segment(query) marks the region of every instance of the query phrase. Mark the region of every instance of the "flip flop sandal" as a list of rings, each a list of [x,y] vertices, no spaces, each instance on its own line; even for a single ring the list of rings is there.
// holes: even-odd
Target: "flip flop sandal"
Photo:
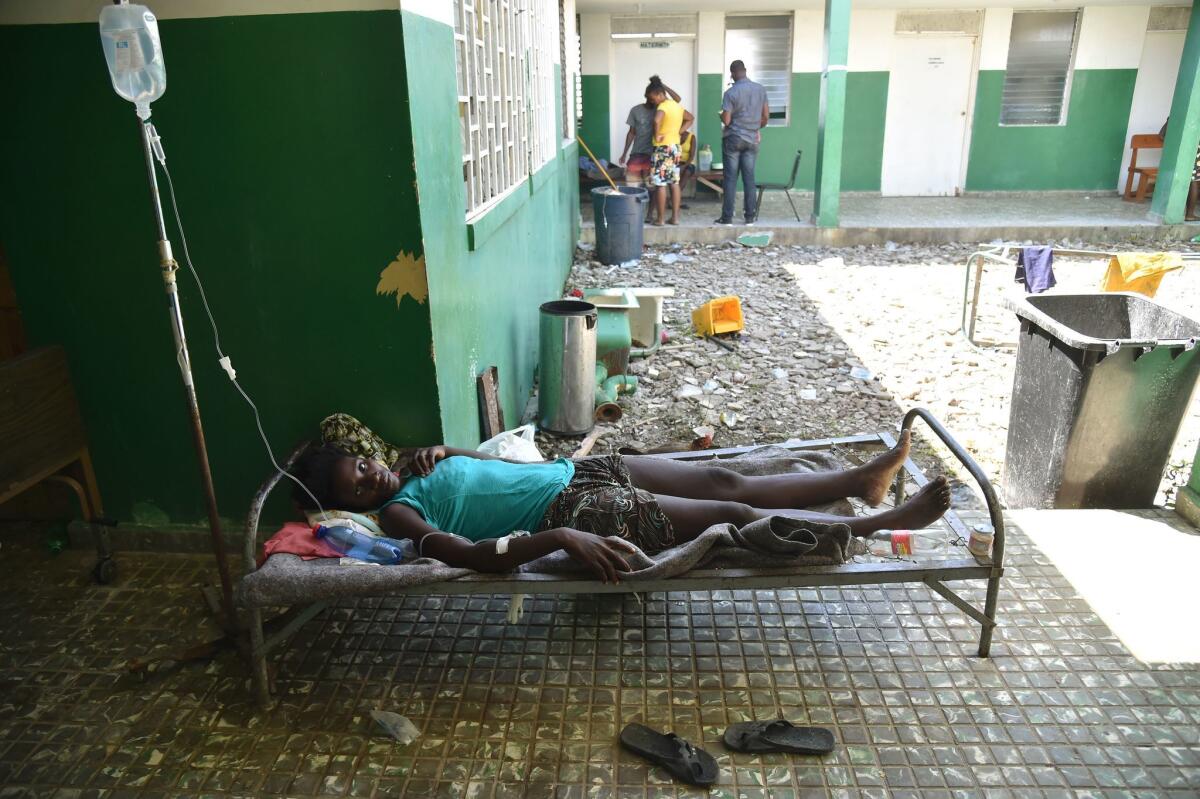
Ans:
[[[625,726],[619,736],[620,744],[630,751],[658,765],[662,766],[677,779],[698,786],[706,786],[714,784],[720,776],[718,764],[710,754],[693,746],[690,742],[671,733],[663,734],[641,724],[632,723]]]
[[[754,721],[733,724],[726,730],[723,739],[727,747],[736,751],[752,753],[764,753],[781,752],[811,755],[827,754],[833,750],[835,742],[832,732],[828,729],[816,727],[798,727],[783,719],[769,721]]]

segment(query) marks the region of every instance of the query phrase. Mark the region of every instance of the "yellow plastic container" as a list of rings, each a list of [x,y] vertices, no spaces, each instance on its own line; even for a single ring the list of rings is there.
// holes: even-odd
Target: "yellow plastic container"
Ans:
[[[718,297],[704,304],[692,312],[693,324],[699,336],[708,336],[739,331],[744,328],[744,321],[739,298],[735,296]]]

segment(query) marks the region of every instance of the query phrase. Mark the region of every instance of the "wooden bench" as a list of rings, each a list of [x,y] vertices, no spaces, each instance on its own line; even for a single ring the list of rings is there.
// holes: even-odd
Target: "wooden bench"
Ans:
[[[45,480],[62,483],[72,489],[78,498],[85,523],[90,524],[96,540],[99,559],[92,574],[100,583],[109,583],[115,576],[116,566],[109,553],[106,527],[112,523],[104,520],[100,495],[92,465],[83,424],[69,374],[65,352],[60,346],[37,348],[0,364],[0,505]]]
[[[1131,156],[1127,174],[1127,179],[1123,199],[1130,201],[1142,202],[1151,198],[1159,167],[1137,166],[1138,150],[1163,149],[1163,137],[1158,134],[1135,134],[1130,139]],[[1137,181],[1136,192],[1134,186],[1136,177]]]

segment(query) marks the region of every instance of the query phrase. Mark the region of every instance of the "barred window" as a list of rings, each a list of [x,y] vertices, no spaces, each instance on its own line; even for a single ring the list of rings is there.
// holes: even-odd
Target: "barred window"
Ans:
[[[761,84],[766,89],[770,113],[769,125],[787,125],[790,100],[792,37],[792,14],[773,15],[726,15],[725,54],[726,66],[734,60],[743,60],[750,79]]]
[[[1000,118],[1001,125],[1060,125],[1064,123],[1079,13],[1075,11],[1015,11],[1013,15]]]
[[[466,213],[468,217],[480,215],[554,156],[556,136],[553,56],[558,43],[556,32],[558,13],[553,0],[454,0],[454,16],[458,98],[463,155],[463,175]]]

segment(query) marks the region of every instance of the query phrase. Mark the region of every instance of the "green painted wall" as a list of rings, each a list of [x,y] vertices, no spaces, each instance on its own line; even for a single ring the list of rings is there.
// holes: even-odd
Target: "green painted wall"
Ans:
[[[878,191],[880,187],[884,132],[889,74],[885,72],[850,72],[847,83],[845,138],[843,148],[842,185],[843,191]],[[796,150],[804,151],[796,184],[799,189],[812,190],[815,184],[816,133],[820,77],[818,73],[797,73],[792,75],[791,106],[788,125],[768,127],[763,133],[763,140],[756,168],[756,176],[765,181],[784,181],[789,177]],[[701,145],[708,143],[713,148],[714,160],[720,161],[721,124],[718,115],[725,84],[725,75],[701,74],[698,81],[698,136]]]
[[[401,250],[420,252],[400,13],[383,11],[160,21],[170,86],[153,110],[173,174],[193,256],[202,274],[227,352],[263,414],[265,427],[280,453],[314,431],[322,415],[340,409],[360,416],[397,444],[433,442],[441,438],[428,307],[413,300],[375,294],[380,273]],[[133,107],[112,92],[94,24],[0,27],[0,97],[9,112],[0,130],[0,230],[31,344],[65,344],[88,428],[106,510],[123,521],[141,517],[197,524],[204,511],[158,267],[148,190]],[[270,469],[250,413],[216,364],[211,335],[191,277],[180,272],[182,302],[222,516],[243,518],[253,492]]]
[[[476,378],[487,366],[498,366],[505,420],[515,426],[531,389],[537,356],[538,305],[560,296],[578,236],[577,146],[558,147],[556,157],[517,189],[517,197],[488,213],[512,212],[505,223],[473,251],[469,249],[461,168],[461,139],[445,131],[458,131],[452,28],[404,11],[404,38],[407,51],[421,54],[424,66],[420,74],[410,74],[410,96],[421,222],[430,288],[432,325],[442,424],[447,443],[472,447],[480,440]],[[561,101],[556,106],[561,131]]]
[[[598,158],[602,158],[610,152],[609,99],[609,75],[588,75],[581,75],[582,116],[578,134]]]
[[[979,72],[966,190],[1112,190],[1114,177],[1119,170],[1137,71],[1128,69],[1076,70],[1073,77],[1066,125],[1000,127],[1001,98],[1005,73],[1001,70],[983,70]]]

